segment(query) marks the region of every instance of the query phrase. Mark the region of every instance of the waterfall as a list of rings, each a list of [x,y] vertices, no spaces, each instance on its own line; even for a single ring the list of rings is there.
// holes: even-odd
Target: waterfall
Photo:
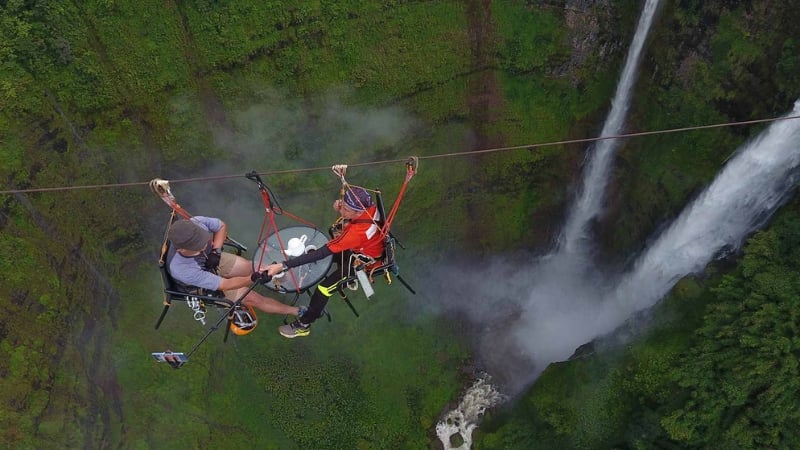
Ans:
[[[567,359],[576,348],[619,327],[634,313],[653,306],[684,276],[701,271],[713,259],[738,248],[749,234],[764,224],[774,211],[786,200],[800,177],[800,120],[784,120],[775,122],[752,141],[740,147],[716,178],[638,258],[630,271],[616,278],[619,282],[609,282],[610,277],[591,267],[585,267],[583,271],[575,271],[574,254],[556,254],[530,269],[530,295],[524,301],[524,312],[515,324],[513,348],[521,348],[535,360],[537,370],[528,381],[532,381],[547,364]],[[800,114],[799,99],[790,115]]]
[[[759,135],[738,149],[715,179],[638,257],[627,273],[611,275],[592,264],[588,250],[590,222],[601,212],[604,193],[616,143],[614,139],[603,140],[587,153],[583,183],[553,252],[535,260],[525,267],[499,262],[471,276],[461,271],[465,281],[457,287],[449,286],[460,311],[468,314],[477,323],[487,323],[481,332],[481,347],[477,349],[488,370],[503,382],[503,390],[512,395],[524,391],[550,363],[567,359],[581,346],[618,328],[636,312],[652,307],[683,277],[703,270],[710,261],[738,249],[749,234],[763,226],[772,214],[788,199],[800,177],[800,120],[776,120]],[[470,449],[473,433],[486,409],[505,399],[486,379],[480,379],[464,394],[458,407],[444,415],[436,427],[437,435],[445,449]],[[620,134],[628,106],[640,54],[659,1],[647,0],[607,119],[601,136]],[[480,284],[480,280],[498,276],[507,281],[504,286]],[[462,298],[483,298],[483,303],[463,304]],[[800,115],[799,99],[789,116]]]
[[[461,303],[462,310],[478,320],[504,323],[502,339],[494,339],[489,326],[482,338],[491,344],[491,351],[497,354],[530,357],[534,362],[532,370],[524,371],[514,367],[509,372],[499,364],[488,366],[489,370],[512,379],[508,384],[516,393],[533,381],[549,363],[567,359],[578,347],[618,328],[636,312],[652,307],[683,277],[703,270],[710,261],[738,249],[750,233],[763,226],[775,211],[791,196],[800,177],[800,119],[776,120],[759,135],[739,148],[714,180],[637,258],[629,271],[613,278],[571,253],[557,251],[533,262],[531,266],[513,268],[499,264],[488,272],[506,273],[509,285],[502,292],[510,298],[519,298],[516,305],[520,312],[512,321],[491,314],[499,306],[468,308]],[[469,414],[477,404],[490,407],[500,401],[484,381],[469,388],[459,408],[447,414],[437,426],[437,433],[445,448],[450,450],[453,433],[460,433],[464,443],[455,448],[462,449],[471,442],[471,434],[480,419],[480,414]],[[496,285],[481,288],[481,274],[475,274],[475,283],[466,282],[464,287],[472,298],[492,299],[501,295]],[[786,117],[800,115],[799,99]],[[460,298],[468,298],[460,290]],[[484,276],[488,269],[480,268]]]
[[[615,139],[605,139],[587,152],[587,162],[584,172],[584,182],[559,239],[558,251],[542,259],[531,271],[525,283],[532,286],[527,304],[519,305],[524,309],[520,317],[521,321],[511,330],[508,339],[516,341],[521,349],[526,350],[538,364],[532,373],[521,371],[526,379],[511,379],[512,389],[518,389],[536,377],[547,363],[565,358],[578,346],[588,341],[586,331],[593,330],[592,326],[579,327],[584,332],[565,336],[562,327],[573,328],[576,310],[583,313],[580,319],[590,325],[598,313],[596,298],[599,280],[590,270],[585,254],[586,231],[588,223],[600,212],[609,169],[617,143]],[[445,415],[436,427],[438,437],[445,449],[469,449],[471,445],[471,434],[481,418],[483,410],[502,401],[499,393],[486,379],[479,379],[464,395],[459,407]],[[629,105],[631,93],[643,48],[660,0],[647,0],[640,17],[612,103],[612,108],[601,131],[601,138],[620,134]],[[464,442],[454,448],[450,441],[456,433]],[[473,414],[476,404],[480,414]],[[531,342],[535,343],[535,349],[530,348]],[[486,293],[489,299],[494,293]],[[549,299],[560,299],[555,303]],[[529,327],[531,319],[535,325]]]
[[[800,177],[797,169],[800,164],[800,120],[784,120],[775,122],[755,139],[741,147],[716,178],[638,258],[629,272],[610,295],[615,305],[634,311],[649,308],[665,295],[681,277],[701,271],[714,257],[738,249],[748,235],[764,224],[777,208],[785,202]],[[800,101],[798,99],[790,116],[800,114]]]
[[[609,169],[618,143],[618,139],[605,139],[599,141],[587,151],[587,160],[584,170],[583,183],[558,240],[561,252],[574,253],[584,251],[587,240],[587,228],[591,220],[599,214],[602,207]],[[611,109],[602,129],[600,137],[608,137],[620,134],[626,117],[642,51],[660,0],[647,0],[639,20],[613,100]]]

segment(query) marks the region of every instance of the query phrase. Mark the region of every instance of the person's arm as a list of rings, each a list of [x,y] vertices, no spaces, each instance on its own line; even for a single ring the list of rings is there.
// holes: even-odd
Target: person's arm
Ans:
[[[326,244],[319,249],[304,254],[284,262],[271,264],[266,267],[267,273],[271,276],[277,275],[287,269],[311,263],[322,259],[333,254]]]
[[[253,282],[250,275],[245,276],[228,278],[222,278],[217,289],[222,291],[238,289],[242,287],[250,286]]]
[[[212,233],[211,243],[212,241],[212,249],[217,250],[221,253],[223,249],[225,240],[227,237],[227,227],[224,221],[218,218],[205,216],[195,216],[190,219],[205,228]]]
[[[225,240],[227,236],[227,226],[224,221],[220,220],[221,226],[218,230],[213,233],[212,242],[212,248],[219,251],[220,254],[223,249]]]
[[[314,262],[322,259],[328,256],[333,254],[326,244],[320,248],[316,250],[309,252],[293,258],[283,263],[287,269],[296,267]]]

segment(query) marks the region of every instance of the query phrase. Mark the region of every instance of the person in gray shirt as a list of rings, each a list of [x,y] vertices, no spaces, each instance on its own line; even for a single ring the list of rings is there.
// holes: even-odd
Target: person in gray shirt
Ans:
[[[188,220],[182,218],[171,225],[168,235],[171,245],[167,258],[167,268],[172,278],[186,289],[192,289],[207,293],[216,291],[224,293],[225,298],[235,301],[246,292],[252,283],[269,279],[265,272],[253,272],[252,262],[240,256],[222,251],[227,234],[226,224],[221,219],[202,216],[195,216]],[[244,298],[242,303],[267,313],[275,314],[301,316],[303,311],[300,307],[287,305],[269,297],[264,296],[252,289]]]

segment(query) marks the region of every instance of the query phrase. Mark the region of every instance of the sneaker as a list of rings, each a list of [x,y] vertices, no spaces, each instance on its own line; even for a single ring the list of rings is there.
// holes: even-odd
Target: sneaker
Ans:
[[[279,333],[283,336],[291,339],[297,337],[302,337],[307,336],[311,333],[310,325],[305,325],[296,320],[290,324],[279,326],[278,329]]]

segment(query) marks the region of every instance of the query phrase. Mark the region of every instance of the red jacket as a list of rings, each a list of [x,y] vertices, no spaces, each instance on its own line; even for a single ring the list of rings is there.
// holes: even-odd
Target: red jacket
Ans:
[[[384,247],[384,241],[380,231],[379,227],[376,223],[380,218],[377,207],[373,205],[366,210],[357,218],[351,221],[346,221],[343,226],[341,234],[331,240],[326,244],[332,253],[339,253],[343,251],[349,250],[356,253],[361,253],[377,259],[383,255]]]

